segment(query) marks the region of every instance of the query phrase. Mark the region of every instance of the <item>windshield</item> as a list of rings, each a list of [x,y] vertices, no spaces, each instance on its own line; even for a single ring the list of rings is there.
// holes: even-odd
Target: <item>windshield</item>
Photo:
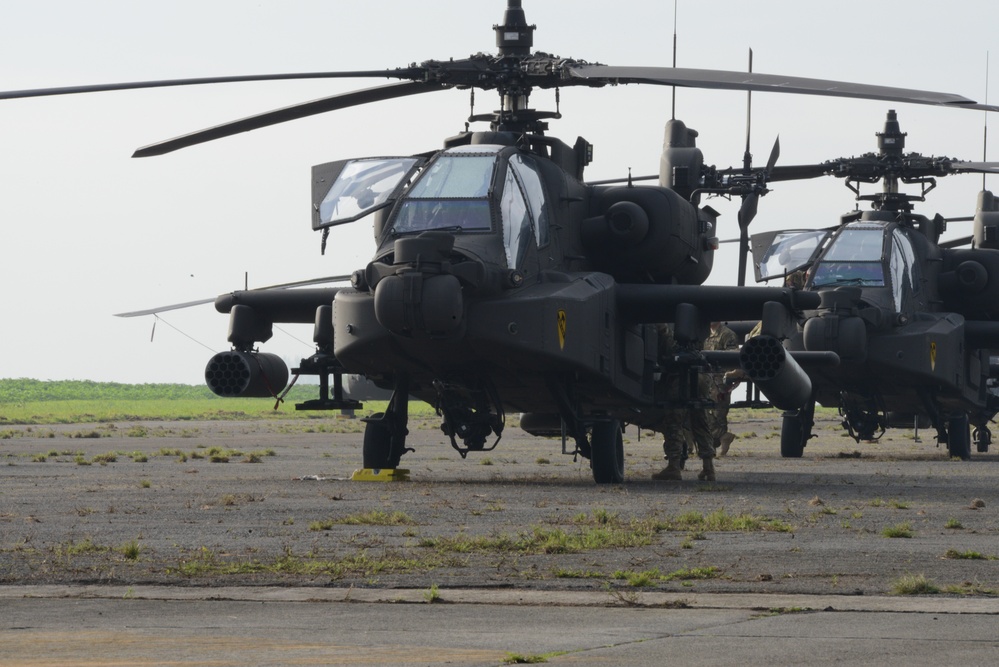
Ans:
[[[844,229],[836,238],[822,259],[825,261],[880,261],[882,257],[882,251],[884,240],[884,230],[880,228],[854,229]]]
[[[400,203],[393,226],[396,233],[408,233],[436,229],[453,229],[458,231],[477,230],[488,230],[491,226],[488,197],[496,161],[496,155],[444,154],[425,170]]]
[[[845,229],[840,232],[815,268],[812,280],[812,286],[817,287],[833,285],[882,286],[886,284],[882,259],[884,240],[884,230],[881,226],[874,228]]]
[[[819,287],[833,285],[884,286],[884,271],[881,262],[824,262],[817,264],[812,279],[812,287]]]

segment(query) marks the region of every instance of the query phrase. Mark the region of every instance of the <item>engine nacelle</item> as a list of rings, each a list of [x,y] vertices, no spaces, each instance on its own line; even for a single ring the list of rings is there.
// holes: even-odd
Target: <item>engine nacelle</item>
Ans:
[[[713,248],[708,239],[713,236],[712,223],[699,218],[698,210],[674,191],[664,187],[614,187],[595,190],[591,203],[591,217],[584,221],[581,231],[583,243],[595,269],[608,273],[620,282],[701,284],[706,278],[712,266]]]
[[[999,314],[999,251],[990,249],[946,250],[944,257],[944,263],[939,278],[939,289],[947,310],[952,310],[961,314],[970,319],[991,319]]]
[[[233,350],[216,354],[208,363],[205,370],[205,381],[214,394],[224,397],[272,397],[282,391],[287,383],[289,374],[287,366],[281,358],[273,354]]]

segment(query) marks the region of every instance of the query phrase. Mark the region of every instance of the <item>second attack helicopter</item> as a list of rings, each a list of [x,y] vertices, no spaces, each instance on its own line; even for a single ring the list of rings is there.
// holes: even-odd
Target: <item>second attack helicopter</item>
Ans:
[[[856,440],[877,440],[890,427],[932,427],[953,457],[969,458],[972,438],[979,452],[987,451],[992,440],[989,424],[999,408],[999,205],[990,191],[980,192],[975,216],[973,236],[941,242],[949,221],[938,214],[931,218],[912,211],[936,185],[936,179],[953,174],[999,173],[999,163],[963,161],[905,152],[905,136],[892,109],[878,138],[878,152],[811,165],[773,167],[767,180],[791,180],[829,175],[842,178],[859,201],[871,202],[871,210],[848,212],[834,229],[768,232],[751,237],[757,281],[801,276],[805,290],[819,296],[820,304],[798,323],[764,322],[764,335],[748,341],[741,354],[748,375],[767,384],[786,370],[784,360],[802,352],[833,351],[841,359],[837,367],[807,368],[813,391],[785,404],[780,450],[785,457],[800,457],[811,434],[815,404],[840,408],[844,426]],[[860,183],[883,183],[882,192],[861,195]],[[902,185],[920,186],[919,194],[903,193]],[[969,422],[975,429],[969,438]]]
[[[462,454],[494,448],[502,435],[507,412],[523,412],[521,427],[537,435],[559,435],[589,461],[597,483],[623,480],[623,423],[655,428],[668,410],[684,406],[667,402],[660,377],[674,373],[691,380],[704,359],[695,353],[669,362],[661,357],[655,323],[672,322],[680,344],[693,345],[711,320],[759,318],[764,311],[791,314],[819,308],[820,295],[781,287],[703,287],[711,270],[718,214],[698,200],[708,192],[746,197],[748,218],[766,182],[758,173],[726,174],[705,169],[695,132],[676,119],[667,124],[659,185],[587,184],[583,177],[593,149],[582,137],[570,145],[547,135],[548,121],[562,114],[530,107],[533,90],[632,83],[840,96],[994,110],[957,95],[772,75],[656,67],[612,67],[532,51],[534,26],[528,24],[519,0],[509,0],[502,24],[494,26],[498,54],[423,63],[396,69],[321,73],[310,77],[391,78],[404,81],[334,96],[246,118],[138,149],[141,158],[327,111],[452,88],[496,90],[500,109],[468,119],[488,124],[488,130],[466,130],[444,141],[443,149],[412,155],[349,159],[315,166],[312,175],[313,228],[325,239],[333,227],[371,217],[377,247],[373,260],[351,275],[351,287],[244,290],[218,297],[215,308],[230,315],[228,340],[234,348],[211,359],[205,377],[216,394],[231,396],[279,395],[289,376],[284,361],[257,348],[269,339],[275,322],[315,323],[316,354],[302,360],[295,374],[320,376],[320,398],[297,406],[304,409],[343,409],[357,405],[343,394],[343,374],[357,373],[394,392],[385,412],[367,420],[362,451],[366,469],[396,469],[407,449],[408,397],[417,397],[436,407],[451,445]],[[267,75],[0,93],[0,99],[138,87],[305,77],[301,75]],[[809,378],[798,374],[788,391],[810,393]],[[819,352],[815,359],[835,361],[835,354]]]

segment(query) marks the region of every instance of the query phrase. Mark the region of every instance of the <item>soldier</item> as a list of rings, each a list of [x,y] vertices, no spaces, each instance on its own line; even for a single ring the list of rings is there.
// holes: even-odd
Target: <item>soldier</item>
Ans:
[[[710,373],[711,387],[711,396],[715,401],[716,407],[708,411],[708,421],[711,432],[713,445],[720,456],[724,456],[735,438],[734,434],[728,431],[727,415],[731,401],[731,390],[725,383],[725,373]],[[710,322],[710,334],[704,344],[704,350],[735,350],[739,348],[737,337],[732,330],[720,322]]]
[[[684,443],[687,439],[689,433],[698,455],[702,460],[702,470],[698,475],[698,479],[706,481],[715,481],[716,477],[713,461],[715,454],[705,408],[696,407],[681,407],[666,410],[663,420],[656,429],[663,433],[664,438],[663,447],[667,465],[664,469],[652,475],[652,479],[663,481],[678,481],[682,479],[683,457]],[[667,359],[679,349],[669,325],[663,324],[658,326],[661,359]],[[674,375],[664,375],[665,391],[667,401],[677,402],[681,394],[680,387],[681,377]],[[698,398],[704,398],[710,395],[710,381],[705,374],[698,374]]]

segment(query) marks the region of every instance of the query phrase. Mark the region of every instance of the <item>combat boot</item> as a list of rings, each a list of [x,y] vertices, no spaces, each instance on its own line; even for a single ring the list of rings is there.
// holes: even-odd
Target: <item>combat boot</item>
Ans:
[[[698,479],[704,481],[715,481],[716,477],[715,470],[713,462],[713,458],[702,458],[703,464],[703,469],[698,475]]]
[[[720,439],[719,455],[722,456],[726,455],[729,450],[730,445],[731,445],[735,438],[735,434],[730,432],[726,432]]]
[[[682,481],[681,465],[677,459],[668,459],[667,466],[662,470],[651,475],[653,480],[662,481]]]

